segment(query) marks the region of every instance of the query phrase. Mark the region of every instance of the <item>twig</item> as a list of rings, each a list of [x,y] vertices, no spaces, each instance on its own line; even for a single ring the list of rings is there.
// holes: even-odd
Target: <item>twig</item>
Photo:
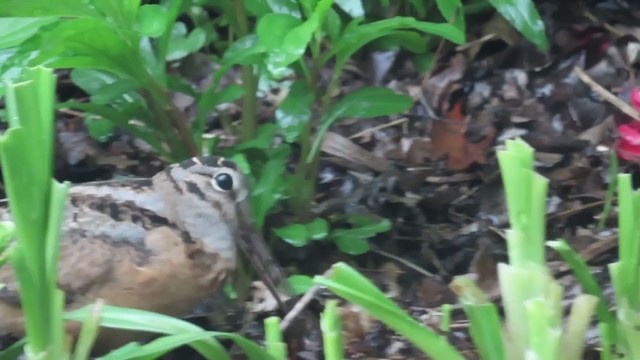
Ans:
[[[296,303],[293,307],[286,315],[282,320],[280,324],[280,328],[283,333],[293,321],[308,305],[314,298],[315,296],[322,287],[318,285],[315,285],[308,290]],[[331,269],[325,271],[322,276],[327,277],[331,275]]]
[[[594,91],[598,93],[602,98],[624,113],[628,115],[636,121],[640,121],[640,113],[628,104],[619,98],[597,83],[587,74],[579,67],[575,67],[574,71],[578,77]]]

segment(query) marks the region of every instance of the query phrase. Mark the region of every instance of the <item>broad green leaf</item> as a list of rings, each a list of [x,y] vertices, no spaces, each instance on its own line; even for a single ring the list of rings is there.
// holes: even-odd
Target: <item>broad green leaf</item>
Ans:
[[[352,255],[359,255],[367,253],[370,249],[369,243],[367,239],[362,238],[353,236],[347,233],[343,233],[342,235],[334,237],[334,242],[340,251]]]
[[[16,46],[33,35],[44,25],[52,23],[58,20],[56,17],[41,17],[19,18],[10,18],[6,17],[4,18],[0,18],[0,34],[3,34],[0,38],[0,49]]]
[[[183,320],[164,315],[142,310],[125,308],[106,305],[102,309],[100,321],[101,326],[120,329],[145,331],[163,334],[175,334],[198,333],[204,330],[199,327]],[[224,348],[213,338],[209,337],[193,343],[191,345],[207,358],[226,359],[230,359]],[[65,319],[71,320],[82,321],[93,311],[93,306],[89,305],[82,308],[69,312],[65,315]]]
[[[260,18],[272,12],[272,10],[266,0],[245,0],[243,3],[248,13],[249,13],[257,18]],[[227,2],[229,0],[221,0]]]
[[[269,158],[261,170],[252,193],[252,208],[256,224],[260,229],[264,224],[264,220],[270,209],[284,197],[285,189],[283,178],[285,174],[286,164],[289,158],[290,150],[289,146],[281,146],[268,152]],[[272,141],[272,137],[268,140]]]
[[[437,35],[442,37],[457,44],[461,44],[465,42],[465,34],[453,25],[444,23],[436,23],[419,21],[411,17],[395,17],[390,19],[386,19],[366,24],[359,24],[358,20],[352,21],[343,32],[338,42],[334,44],[332,49],[328,56],[335,55],[340,63],[344,62],[354,53],[370,42],[378,38],[388,35],[394,31],[399,30],[413,30],[429,34]]]
[[[166,9],[159,5],[151,4],[144,5],[139,8],[137,16],[138,16],[137,20],[138,30],[142,35],[152,37],[157,37],[162,34],[167,26],[168,16]]]
[[[545,26],[537,10],[533,1],[529,0],[488,0],[503,17],[509,21],[523,36],[537,46],[542,51],[547,52],[549,48],[548,42],[545,30]]]
[[[452,24],[458,28],[462,33],[466,33],[466,27],[464,15],[464,8],[461,0],[437,0],[436,2],[439,9],[446,21]]]
[[[358,228],[362,230],[364,234],[373,234],[387,231],[391,229],[391,223],[388,219],[384,218],[376,218],[368,216],[362,215],[354,215],[348,217],[348,221],[356,228]]]
[[[399,47],[406,49],[414,53],[424,53],[427,49],[427,44],[422,36],[416,32],[399,30],[400,31],[393,31],[388,35],[372,42],[372,46],[374,46],[378,49],[396,49]]]
[[[311,110],[314,99],[313,91],[309,89],[305,81],[297,81],[292,84],[288,94],[284,101],[279,106],[275,113],[276,122],[286,141],[290,143],[297,142],[300,134],[306,125],[307,127],[311,117]]]
[[[264,24],[258,26],[263,30],[259,32],[260,40],[269,42],[269,57],[267,61],[267,67],[270,72],[276,76],[282,73],[287,66],[296,61],[303,55],[313,35],[322,25],[325,15],[331,7],[333,0],[320,0],[310,17],[307,20],[292,28],[283,37],[282,34],[285,27],[292,25],[293,20],[284,20],[285,15],[269,16]],[[268,29],[266,24],[277,23],[280,27],[276,30],[277,36],[267,33]],[[274,38],[266,39],[270,35]]]
[[[409,96],[398,94],[388,88],[371,87],[358,90],[348,94],[332,106],[322,118],[320,127],[317,131],[312,148],[306,161],[311,162],[316,156],[322,143],[324,136],[334,122],[341,118],[350,117],[371,117],[395,114],[408,109],[412,106],[413,102]]]
[[[113,133],[115,129],[114,123],[106,119],[89,114],[86,114],[84,121],[87,127],[89,135],[93,138],[101,142],[107,141]]]
[[[97,93],[104,86],[114,83],[117,79],[115,75],[102,71],[90,69],[73,69],[70,73],[70,77],[73,83],[84,91],[90,95]]]
[[[139,0],[121,0],[117,1],[109,0],[91,0],[92,5],[102,14],[101,18],[105,19],[120,29],[132,29],[135,27],[136,17],[141,1]]]
[[[344,263],[333,264],[329,277],[315,276],[314,283],[326,287],[331,291],[348,301],[364,309],[370,314],[384,323],[399,334],[409,339],[415,346],[435,360],[461,360],[465,358],[447,341],[445,336],[440,336],[424,325],[415,320],[405,311],[401,309],[365,277],[354,269]]]
[[[309,241],[309,239],[306,226],[302,224],[292,224],[282,227],[273,229],[274,233],[282,239],[292,245],[297,247],[301,247],[307,245]]]
[[[43,43],[44,47],[34,62],[43,61],[54,59],[63,53],[71,55],[53,61],[48,65],[58,67],[93,67],[124,75],[143,81],[146,72],[137,48],[131,45],[131,41],[138,41],[134,39],[121,37],[117,29],[105,21],[86,18],[88,19],[77,19],[65,22],[49,32],[46,36],[47,41]]]
[[[237,152],[240,151],[250,149],[268,149],[272,147],[274,137],[277,129],[275,124],[271,123],[267,123],[259,127],[256,137],[253,139],[239,144],[233,147],[233,151]]]
[[[206,43],[206,35],[201,28],[196,28],[187,35],[187,29],[185,24],[181,22],[176,22],[172,28],[171,35],[168,46],[167,57],[166,61],[174,61],[182,58],[190,54],[199,50]]]
[[[340,16],[334,9],[330,9],[327,13],[324,21],[322,27],[323,31],[327,34],[332,43],[336,41],[342,32],[343,25]]]
[[[128,101],[134,101],[135,98],[139,101],[143,101],[143,98],[134,91],[139,89],[139,84],[135,81],[129,78],[121,79],[104,87],[96,92],[91,97],[92,102],[99,104],[108,104],[120,99],[124,98]]]
[[[313,285],[313,280],[311,277],[304,275],[293,275],[288,277],[288,281],[295,295],[305,294]]]
[[[426,6],[428,3],[423,0],[409,0],[410,3],[413,7],[416,12],[416,18],[423,18],[426,16],[427,12]],[[388,1],[386,6],[389,6]]]
[[[267,52],[267,50],[260,42],[256,34],[251,34],[236,40],[225,52],[222,61],[222,65],[214,74],[214,80],[212,86],[206,91],[215,91],[218,83],[223,76],[232,66],[237,65],[256,64],[262,62],[263,54]]]
[[[466,315],[469,320],[470,326],[470,333],[483,359],[505,360],[503,340],[501,333],[502,326],[495,304],[489,303],[483,304],[464,304],[464,310]]]
[[[290,15],[279,13],[273,13],[263,16],[258,22],[256,30],[256,33],[259,39],[261,45],[262,45],[269,50],[278,50],[282,45],[284,39],[290,31],[303,22],[298,18]]]
[[[237,84],[232,84],[219,91],[215,93],[205,93],[201,99],[199,105],[203,111],[207,112],[212,110],[219,105],[232,102],[242,97],[246,89],[242,86]]]
[[[310,239],[315,240],[320,240],[326,238],[329,232],[329,226],[326,220],[322,218],[317,218],[310,222],[306,224],[307,232]]]
[[[44,0],[2,0],[0,3],[0,17],[47,17],[51,16],[56,17],[98,17],[100,15],[89,1],[81,0],[60,0],[56,1]]]
[[[86,92],[91,95],[91,101],[95,104],[109,104],[117,100],[124,99],[128,101],[134,101],[134,99],[142,101],[139,95],[134,92],[139,86],[138,82],[130,78],[121,79],[109,73],[102,71],[89,68],[76,68],[71,71],[71,78],[74,83]]]
[[[290,15],[300,18],[301,16],[299,7],[299,3],[295,0],[266,0],[269,6],[274,13],[278,13]]]
[[[100,358],[100,360],[118,360],[141,359],[157,359],[168,352],[185,345],[198,341],[204,340],[212,337],[213,332],[200,331],[202,332],[185,333],[163,336],[143,345],[133,343],[135,345],[117,349]]]
[[[353,18],[362,17],[365,15],[362,0],[335,0],[336,5]]]
[[[267,51],[267,50],[259,41],[258,36],[251,34],[239,39],[230,46],[225,52],[223,56],[223,63],[226,65],[233,65],[238,64],[242,65],[255,63],[258,58],[259,60],[259,55]]]
[[[336,116],[343,117],[373,117],[394,114],[407,110],[413,105],[413,100],[409,96],[397,93],[390,89],[382,87],[368,87],[352,92],[348,94],[331,107],[329,111],[330,115],[323,118],[322,123],[325,123],[329,119]]]
[[[436,0],[437,7],[443,16],[447,21],[451,19],[455,14],[457,10],[461,8],[462,6],[461,0]]]

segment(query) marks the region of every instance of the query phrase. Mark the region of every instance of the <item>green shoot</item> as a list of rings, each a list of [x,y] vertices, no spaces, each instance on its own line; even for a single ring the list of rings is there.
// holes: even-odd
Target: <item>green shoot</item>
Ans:
[[[321,317],[321,327],[323,338],[323,344],[325,360],[340,360],[344,359],[344,349],[341,320],[337,300],[329,300],[326,305]]]
[[[285,360],[288,358],[287,351],[287,345],[283,341],[282,337],[282,333],[280,329],[280,318],[273,316],[267,318],[264,320],[265,334],[265,341],[266,351],[270,354],[277,360]]]

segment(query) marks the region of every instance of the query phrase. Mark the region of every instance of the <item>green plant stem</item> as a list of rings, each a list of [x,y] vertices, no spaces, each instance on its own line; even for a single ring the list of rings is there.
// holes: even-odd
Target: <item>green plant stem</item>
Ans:
[[[152,112],[158,121],[163,131],[167,137],[165,139],[172,150],[173,160],[179,161],[191,156],[197,156],[199,152],[198,148],[191,134],[190,127],[184,114],[174,106],[166,90],[154,80],[150,78],[147,82],[149,91],[149,95],[145,96]],[[173,135],[175,130],[179,136],[178,140]]]
[[[331,77],[328,85],[326,90],[321,98],[320,102],[322,111],[320,112],[321,114],[328,108],[332,95],[335,91],[338,85],[344,69],[345,63],[341,61],[337,61],[334,68],[334,71]]]
[[[154,126],[160,134],[162,139],[162,142],[167,145],[170,158],[169,160],[174,161],[182,158],[183,159],[187,157],[188,153],[184,145],[180,143],[175,135],[175,129],[171,127],[171,122],[167,114],[159,103],[159,102],[155,100],[153,95],[148,92],[142,92],[142,95],[149,107],[149,109],[155,120]]]
[[[257,102],[258,78],[255,73],[253,65],[242,65],[242,74],[243,84],[245,91],[243,98],[243,107],[241,123],[240,137],[242,141],[248,141],[255,137],[257,126]],[[233,21],[230,22],[238,38],[242,37],[248,34],[249,30],[249,26],[246,12],[244,6],[244,1],[240,0],[233,0]]]
[[[303,219],[305,218],[309,211],[314,192],[315,182],[310,183],[308,176],[310,169],[310,164],[305,161],[311,149],[311,121],[302,129],[299,139],[300,147],[300,157],[294,178],[295,178],[295,185],[291,191],[290,204],[295,214],[300,214]]]

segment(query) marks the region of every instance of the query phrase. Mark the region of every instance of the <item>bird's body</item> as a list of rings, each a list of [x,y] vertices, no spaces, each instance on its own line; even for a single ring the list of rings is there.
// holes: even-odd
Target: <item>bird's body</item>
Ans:
[[[237,258],[236,245],[247,210],[248,193],[244,179],[233,163],[216,157],[190,159],[170,166],[150,179],[121,180],[80,184],[71,187],[61,233],[58,286],[65,292],[68,311],[93,303],[100,298],[110,305],[143,309],[173,316],[185,316],[195,306],[216,292],[236,266]],[[0,282],[6,285],[0,291],[0,331],[19,336],[23,334],[22,314],[19,305],[18,286],[13,269],[6,264],[0,270]],[[102,331],[97,343],[104,351],[132,340],[126,336],[114,336],[111,331]],[[11,220],[8,208],[2,211],[2,220]]]

